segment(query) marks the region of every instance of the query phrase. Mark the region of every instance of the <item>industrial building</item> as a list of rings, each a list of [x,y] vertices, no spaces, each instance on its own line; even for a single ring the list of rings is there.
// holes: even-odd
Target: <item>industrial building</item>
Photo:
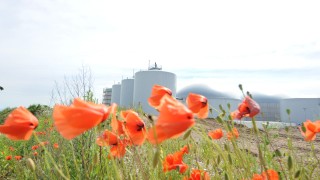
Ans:
[[[260,113],[255,117],[257,121],[271,121],[280,122],[280,103],[281,97],[275,96],[271,96],[258,93],[253,93],[253,98],[259,105],[261,109]]]
[[[103,94],[102,103],[107,105],[111,105],[111,100],[112,92],[112,88],[104,88],[103,90]]]
[[[285,99],[280,100],[280,111],[281,121],[283,122],[300,124],[308,119],[312,121],[316,120],[320,120],[320,98],[289,98]],[[287,112],[287,109],[290,109],[290,116]]]
[[[238,107],[238,105],[241,101],[241,100],[232,95],[214,90],[208,86],[203,84],[194,84],[196,85],[191,85],[184,88],[177,92],[176,98],[182,102],[185,103],[187,97],[189,93],[194,93],[199,94],[205,96],[208,100],[210,112],[209,113],[209,118],[211,118],[215,117],[221,113],[219,106],[220,104],[224,110],[228,113],[229,113]],[[228,104],[230,104],[230,112],[228,109]]]
[[[156,84],[164,86],[171,89],[173,96],[184,103],[189,93],[195,93],[203,95],[207,98],[212,113],[209,112],[209,118],[216,117],[221,112],[219,106],[220,104],[226,112],[229,113],[237,109],[239,104],[242,102],[243,97],[238,97],[222,92],[217,91],[204,84],[196,84],[185,87],[176,93],[177,76],[171,72],[163,71],[161,66],[159,66],[155,63],[146,70],[141,70],[135,73],[133,78],[122,79],[121,83],[115,84],[110,88],[105,88],[103,91],[103,103],[109,105],[112,103],[117,103],[120,107],[129,108],[142,108],[143,111],[150,114],[156,115],[159,113],[148,104],[148,99],[151,94],[152,87]],[[312,121],[320,119],[320,98],[282,98],[284,97],[266,95],[258,93],[253,93],[253,99],[261,106],[261,112],[255,117],[257,121],[263,123],[264,121],[300,124],[308,119]],[[287,114],[287,108],[291,111],[290,115]],[[243,121],[250,120],[245,118],[244,117]],[[228,104],[230,104],[230,111],[228,108]]]

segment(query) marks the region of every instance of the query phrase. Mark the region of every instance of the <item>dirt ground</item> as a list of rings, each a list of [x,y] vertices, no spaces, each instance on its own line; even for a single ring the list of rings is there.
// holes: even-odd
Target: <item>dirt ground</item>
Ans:
[[[289,127],[287,132],[284,128],[280,129],[272,129],[268,130],[268,134],[272,150],[276,150],[277,149],[284,153],[288,151],[288,140],[290,136],[292,142],[292,146],[294,150],[296,157],[305,157],[311,153],[311,143],[305,141],[303,136],[302,136],[298,127]],[[258,156],[257,141],[258,141],[252,129],[240,124],[235,124],[235,127],[238,129],[240,136],[238,140],[239,144],[248,151],[255,156]],[[224,132],[224,135],[226,135],[226,132],[222,126],[213,119],[208,119],[206,120],[198,120],[197,122],[198,126],[200,126],[206,129],[206,132],[219,128],[222,128]],[[320,159],[320,133],[314,142],[313,140],[315,152]],[[260,135],[266,135],[266,131],[260,130]]]

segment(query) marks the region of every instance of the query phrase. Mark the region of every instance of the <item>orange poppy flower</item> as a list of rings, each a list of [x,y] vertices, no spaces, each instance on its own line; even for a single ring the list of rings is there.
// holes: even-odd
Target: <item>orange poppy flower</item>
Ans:
[[[6,135],[9,139],[14,140],[29,140],[31,136],[33,131],[38,125],[38,119],[30,112],[25,108],[24,107],[20,107],[18,108],[17,108],[9,114],[5,121],[3,125],[0,125],[0,133],[2,133]]]
[[[65,138],[69,140],[72,139],[88,130],[96,126],[108,118],[111,108],[106,106],[102,104],[98,105],[90,102],[86,102],[78,98],[76,98],[71,106],[55,105],[53,112],[54,123],[56,127],[58,132]]]
[[[22,158],[22,156],[15,156],[16,161],[17,160],[21,160]]]
[[[108,158],[121,158],[125,155],[126,151],[126,145],[125,141],[120,140],[117,144],[113,145],[112,146],[110,149],[110,154],[109,152]]]
[[[232,130],[232,132],[228,132],[227,135],[228,140],[232,140],[230,139],[235,138],[237,139],[239,137],[239,133],[237,129],[234,127]]]
[[[14,147],[10,146],[9,149],[10,151],[14,151],[15,150]]]
[[[137,115],[139,114],[131,110],[126,110],[128,111],[122,111],[121,114],[122,116],[125,120],[125,129],[129,138],[132,142],[133,145],[142,145],[144,142],[146,138],[146,129],[145,124],[142,119]]]
[[[36,132],[36,135],[46,135],[46,132]]]
[[[58,143],[54,143],[53,146],[55,149],[58,149],[59,147]]]
[[[106,130],[97,138],[96,142],[99,146],[103,146],[116,145],[118,142],[119,141],[117,135],[115,133],[108,131],[110,130]]]
[[[10,154],[8,157],[7,155],[5,159],[7,160],[11,160],[12,158],[12,156]]]
[[[213,130],[208,133],[209,136],[213,139],[219,139],[223,137],[223,132],[221,128],[218,129],[214,130]]]
[[[182,180],[210,180],[210,177],[208,172],[202,170],[194,169],[193,169],[190,175],[190,178],[185,178]]]
[[[37,154],[39,153],[35,151],[33,154],[35,156],[39,155]]]
[[[124,122],[117,119],[113,119],[112,117],[111,123],[111,127],[113,132],[120,136],[121,135],[125,134],[124,128],[125,130]]]
[[[248,96],[246,96],[243,102],[240,104],[239,105],[237,110],[231,113],[232,120],[233,119],[242,119],[244,117],[251,117],[251,118],[258,114],[260,112],[260,108],[259,104],[252,99]]]
[[[165,94],[167,94],[171,96],[172,95],[172,91],[170,89],[160,85],[154,85],[152,89],[151,95],[149,99],[148,98],[149,105],[157,109],[157,108],[160,104],[160,101]]]
[[[111,106],[111,108],[110,112],[112,115],[111,123],[111,127],[113,132],[120,136],[120,135],[125,134],[124,131],[124,123],[121,121],[117,119],[116,113],[117,109],[116,111],[117,105],[115,104]]]
[[[193,126],[195,122],[192,112],[180,102],[168,95],[166,95],[161,99],[161,103],[159,106],[159,112],[160,112],[157,120],[155,126],[150,128],[148,132],[148,140],[153,144],[160,143],[165,140],[170,138],[174,138],[179,136],[185,131],[189,128]]]
[[[39,146],[38,145],[34,145],[33,147],[32,145],[32,150],[35,150],[39,148]]]
[[[320,132],[320,120],[318,120],[314,122],[313,122],[309,120],[305,120],[307,121],[303,123],[303,127],[304,126],[306,131],[304,132],[301,128],[300,126],[299,128],[300,130],[302,135],[305,137],[305,141],[311,141],[315,140],[316,136],[317,135],[315,134]]]
[[[197,118],[204,119],[208,117],[209,107],[209,106],[207,98],[201,95],[192,93],[188,93],[190,94],[187,97],[186,102],[188,106],[189,109],[199,117]]]
[[[268,169],[266,174],[266,172],[264,172],[260,175],[261,174],[254,174],[252,178],[252,180],[274,180],[279,180],[279,176],[277,172],[271,169],[269,169],[269,171]],[[269,179],[268,179],[267,174],[268,173],[269,177]]]
[[[188,168],[187,164],[186,164],[182,161],[183,159],[183,155],[188,153],[189,151],[187,146],[184,146],[184,147],[179,150],[181,151],[176,152],[173,154],[168,154],[163,162],[163,171],[165,172],[178,169],[180,173],[184,173],[187,169]]]
[[[46,142],[40,142],[39,145],[44,146],[49,144],[49,141],[44,141]]]

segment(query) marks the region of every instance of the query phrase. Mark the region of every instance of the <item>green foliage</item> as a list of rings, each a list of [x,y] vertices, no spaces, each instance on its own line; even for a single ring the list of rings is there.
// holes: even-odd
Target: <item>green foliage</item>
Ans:
[[[109,159],[110,147],[101,147],[94,143],[103,130],[110,127],[110,118],[99,125],[70,141],[63,138],[53,127],[53,121],[51,115],[51,108],[43,105],[32,105],[27,108],[37,116],[40,122],[36,132],[43,132],[43,134],[37,133],[28,141],[12,141],[0,134],[0,179],[182,179],[189,176],[192,168],[208,171],[212,179],[251,179],[254,174],[260,174],[268,168],[280,172],[282,179],[313,179],[320,176],[320,165],[313,144],[309,148],[311,153],[301,157],[295,155],[294,143],[288,134],[288,148],[277,149],[273,145],[281,136],[270,134],[270,129],[266,126],[263,131],[249,129],[249,135],[254,137],[257,153],[251,152],[252,146],[241,140],[242,133],[238,139],[228,140],[225,134],[223,139],[213,140],[207,135],[208,129],[204,128],[203,124],[210,123],[213,119],[198,120],[195,126],[188,130],[178,138],[168,140],[157,146],[145,142],[143,146],[128,146],[125,157],[120,159]],[[167,155],[179,151],[184,145],[188,145],[189,153],[184,155],[183,162],[190,167],[184,174],[179,174],[178,169],[164,173],[162,164]],[[224,109],[221,106],[219,115],[214,119],[227,133],[237,126],[223,113]],[[96,102],[92,92],[88,91],[83,98],[87,101]],[[13,109],[8,108],[0,112],[1,117],[6,117]],[[49,142],[33,151],[32,146],[41,144],[41,142]],[[22,155],[23,159],[19,161],[13,158],[17,155]],[[53,143],[59,143],[59,149],[54,148]],[[12,160],[4,159],[9,155],[13,156]],[[148,123],[146,117],[140,116]],[[216,129],[218,127],[210,127],[210,130]],[[9,147],[15,147],[12,152]],[[39,153],[36,157],[33,152]],[[151,115],[149,120],[153,123]],[[145,114],[141,111],[140,115]]]
[[[0,124],[2,124],[10,113],[16,108],[12,108],[8,107],[6,108],[1,111],[0,112]]]
[[[48,115],[50,115],[51,111],[52,113],[52,108],[51,108],[48,106],[46,105],[34,104],[32,105],[31,105],[27,108],[31,113],[37,117]]]

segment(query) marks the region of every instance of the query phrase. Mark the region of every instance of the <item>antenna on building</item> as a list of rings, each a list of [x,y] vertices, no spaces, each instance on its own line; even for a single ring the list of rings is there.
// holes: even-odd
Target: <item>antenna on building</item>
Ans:
[[[132,78],[134,78],[134,75],[135,73],[133,68],[133,74]]]
[[[162,70],[162,66],[159,66],[155,61],[154,66],[150,66],[148,70]]]

